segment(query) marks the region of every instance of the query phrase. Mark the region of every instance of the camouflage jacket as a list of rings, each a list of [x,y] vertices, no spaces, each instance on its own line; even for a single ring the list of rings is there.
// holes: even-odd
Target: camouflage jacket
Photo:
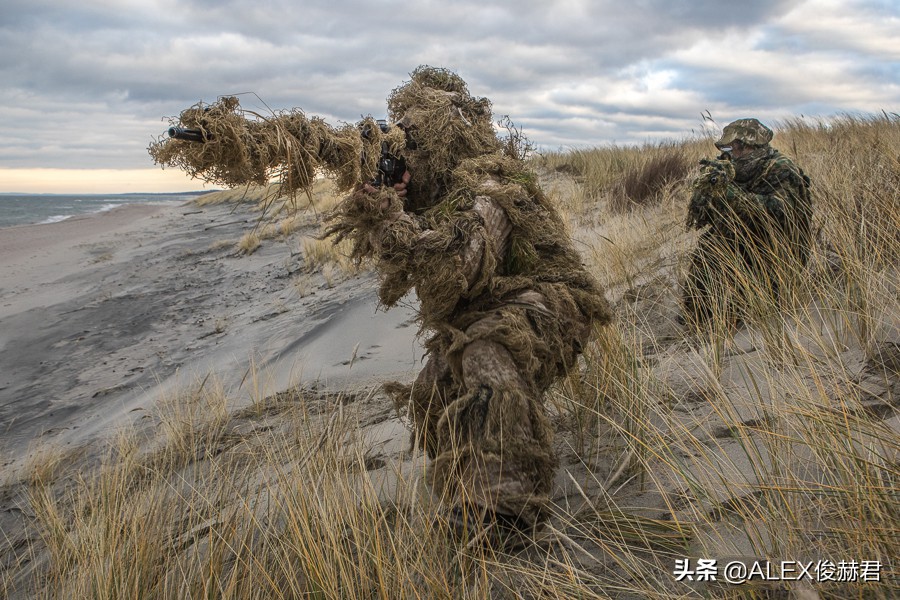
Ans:
[[[752,240],[770,245],[775,242],[773,235],[781,238],[801,261],[805,262],[811,242],[812,201],[810,191],[810,180],[791,159],[769,147],[743,178],[735,179],[733,166],[726,160],[704,161],[704,167],[694,184],[694,191],[688,211],[688,226],[699,228],[709,225],[711,234],[728,239],[740,238],[746,241]]]

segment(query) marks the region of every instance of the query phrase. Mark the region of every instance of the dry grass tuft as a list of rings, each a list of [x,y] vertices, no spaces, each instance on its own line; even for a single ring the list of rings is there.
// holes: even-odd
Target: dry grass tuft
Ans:
[[[687,175],[693,165],[678,146],[660,146],[657,152],[649,153],[646,162],[629,168],[624,174],[622,181],[622,194],[614,196],[610,203],[610,210],[614,212],[620,212],[658,201],[670,187],[684,182]]]
[[[261,245],[260,238],[261,236],[254,231],[251,231],[242,236],[237,245],[238,249],[244,254],[249,255],[254,253]]]

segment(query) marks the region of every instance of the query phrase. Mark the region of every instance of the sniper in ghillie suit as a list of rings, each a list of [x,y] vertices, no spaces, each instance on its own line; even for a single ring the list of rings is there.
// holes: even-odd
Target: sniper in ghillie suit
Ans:
[[[387,98],[388,124],[367,117],[355,125],[333,126],[296,108],[264,118],[242,110],[236,97],[186,109],[172,125],[175,136],[152,145],[149,152],[158,165],[177,166],[191,175],[219,185],[265,184],[272,176],[280,180],[284,194],[307,191],[320,171],[329,174],[345,197],[329,217],[326,232],[336,243],[348,239],[355,259],[372,261],[380,277],[379,300],[389,308],[414,289],[419,299],[418,317],[428,362],[412,384],[390,383],[384,387],[398,404],[408,409],[414,427],[413,438],[431,459],[426,481],[456,522],[486,523],[500,530],[528,532],[544,523],[557,460],[552,445],[553,432],[542,403],[547,389],[574,368],[595,326],[611,322],[611,312],[600,286],[584,267],[562,220],[523,161],[515,140],[499,138],[494,127],[490,100],[472,95],[463,79],[449,70],[422,66]]]

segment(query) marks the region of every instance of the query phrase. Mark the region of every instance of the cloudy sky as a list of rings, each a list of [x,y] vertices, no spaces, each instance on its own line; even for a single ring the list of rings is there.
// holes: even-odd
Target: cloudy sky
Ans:
[[[199,183],[153,166],[145,149],[167,127],[164,119],[199,101],[214,101],[218,95],[242,94],[242,106],[261,111],[300,107],[333,123],[357,121],[362,115],[384,116],[385,98],[419,63],[452,68],[465,78],[473,94],[491,98],[496,116],[509,115],[541,149],[652,142],[683,138],[700,129],[706,111],[720,124],[748,115],[769,122],[800,115],[825,117],[844,112],[900,112],[900,0],[516,0],[403,0],[3,0],[0,21],[0,191],[116,192],[200,189]]]

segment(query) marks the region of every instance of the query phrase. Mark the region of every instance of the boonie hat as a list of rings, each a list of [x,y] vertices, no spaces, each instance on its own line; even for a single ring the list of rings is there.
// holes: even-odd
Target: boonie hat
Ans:
[[[729,147],[737,140],[748,146],[763,146],[768,144],[773,138],[773,131],[755,118],[743,118],[735,121],[725,126],[720,139],[715,142],[715,147],[720,148]]]

